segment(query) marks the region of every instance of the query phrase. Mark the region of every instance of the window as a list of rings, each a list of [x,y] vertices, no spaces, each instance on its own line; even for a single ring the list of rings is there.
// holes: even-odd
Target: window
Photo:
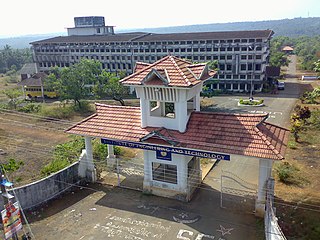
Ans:
[[[240,70],[243,71],[247,70],[246,69],[246,64],[241,64],[240,66]]]
[[[261,69],[261,64],[256,64],[255,66],[255,70],[258,71],[262,70]]]
[[[150,101],[150,116],[159,117],[175,118],[175,107],[173,102],[166,102],[154,101]],[[160,89],[156,89],[153,91],[157,92],[161,91],[161,87]]]
[[[177,184],[177,166],[175,165],[164,164],[153,162],[152,163],[152,172],[153,180],[170,183]]]

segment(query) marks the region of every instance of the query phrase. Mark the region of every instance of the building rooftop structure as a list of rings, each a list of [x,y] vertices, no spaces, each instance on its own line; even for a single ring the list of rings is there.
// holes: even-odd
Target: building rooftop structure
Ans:
[[[62,36],[36,41],[30,44],[59,43],[89,43],[112,42],[135,41],[143,41],[147,42],[160,41],[177,41],[184,40],[186,41],[191,39],[194,40],[203,40],[214,39],[218,40],[222,39],[247,38],[269,38],[275,33],[271,30],[253,30],[249,31],[235,31],[213,32],[201,32],[179,33],[175,33],[161,34],[141,32],[124,33],[120,33],[112,35],[80,35]]]
[[[156,143],[160,145],[168,145],[175,142],[175,146],[196,149],[218,152],[279,160],[283,159],[289,132],[288,130],[271,124],[266,122],[267,114],[237,114],[202,112],[193,112],[187,124],[187,130],[183,133],[161,127],[158,128],[152,127],[141,128],[141,110],[139,107],[119,106],[114,106],[102,104],[96,104],[96,108],[97,112],[93,115],[72,127],[66,130],[66,132],[83,136],[87,136],[138,142],[144,141],[148,143]]]
[[[142,84],[151,85],[167,86],[172,87],[191,87],[198,84],[204,80],[210,78],[217,73],[214,71],[208,71],[207,65],[204,63],[197,64],[193,64],[189,61],[185,60],[169,55],[154,63],[153,64],[141,63],[136,64],[135,73],[121,80],[121,83],[125,85],[144,85]],[[157,75],[158,77],[156,79],[152,78],[152,75]]]
[[[43,72],[39,72],[34,74],[30,77],[22,80],[16,85],[21,86],[43,86],[43,82],[44,80],[47,76],[47,74]]]

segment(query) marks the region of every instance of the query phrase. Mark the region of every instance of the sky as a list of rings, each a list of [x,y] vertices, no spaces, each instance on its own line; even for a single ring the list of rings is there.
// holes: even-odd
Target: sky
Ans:
[[[288,19],[303,17],[320,17],[320,0],[267,0],[263,1],[257,0],[183,0],[160,0],[156,1],[150,0],[57,0],[50,1],[42,0],[2,0],[0,7],[0,37],[11,37],[25,35],[55,33],[67,32],[66,27],[74,27],[74,17],[83,16],[105,16],[106,25],[112,25],[116,27],[116,31],[120,30],[142,28],[150,28],[174,26],[202,24],[253,21]]]

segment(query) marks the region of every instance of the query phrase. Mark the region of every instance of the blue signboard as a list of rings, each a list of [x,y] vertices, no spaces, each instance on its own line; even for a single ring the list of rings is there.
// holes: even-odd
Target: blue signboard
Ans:
[[[156,158],[162,160],[170,161],[172,160],[171,156],[171,152],[166,151],[162,151],[156,150]]]
[[[230,155],[212,152],[207,151],[197,150],[182,148],[167,146],[154,145],[146,143],[138,142],[123,141],[106,139],[101,139],[101,143],[106,144],[119,146],[131,148],[137,148],[145,150],[155,151],[160,153],[159,154],[161,155],[160,151],[161,152],[167,152],[167,154],[170,154],[170,161],[171,159],[171,154],[176,154],[193,156],[197,157],[214,159],[221,160],[225,160],[229,161],[230,159]],[[169,156],[168,158],[164,160],[169,160]],[[157,156],[158,158],[158,154],[157,152]]]

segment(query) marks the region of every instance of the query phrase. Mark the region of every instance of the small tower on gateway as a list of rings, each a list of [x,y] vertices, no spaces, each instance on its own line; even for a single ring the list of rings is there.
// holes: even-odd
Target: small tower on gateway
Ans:
[[[216,73],[208,69],[208,65],[204,63],[198,64],[193,64],[190,62],[170,55],[152,64],[137,63],[135,69],[135,73],[125,78],[120,82],[127,86],[133,86],[140,101],[141,115],[141,128],[156,128],[140,140],[146,142],[175,146],[179,145],[179,143],[171,140],[160,131],[174,130],[185,133],[190,116],[193,111],[200,111],[200,95],[203,85],[203,81],[211,79]],[[201,176],[200,161],[198,157],[170,153],[166,151],[150,151],[144,150],[144,181],[143,185],[144,191],[149,191],[157,195],[172,197],[177,195],[181,199],[186,200],[190,199],[191,192],[188,192],[187,179],[192,172],[194,181],[194,185],[201,184]]]
[[[200,111],[200,94],[203,85],[203,81],[210,79],[214,76],[215,72],[209,70],[205,63],[197,64],[193,64],[187,61],[172,56],[168,56],[153,64],[137,63],[135,69],[135,73],[122,80],[122,84],[129,86],[133,86],[140,101],[141,113],[141,127],[162,127],[173,130],[177,130],[180,132],[185,132],[189,117],[192,111]]]

